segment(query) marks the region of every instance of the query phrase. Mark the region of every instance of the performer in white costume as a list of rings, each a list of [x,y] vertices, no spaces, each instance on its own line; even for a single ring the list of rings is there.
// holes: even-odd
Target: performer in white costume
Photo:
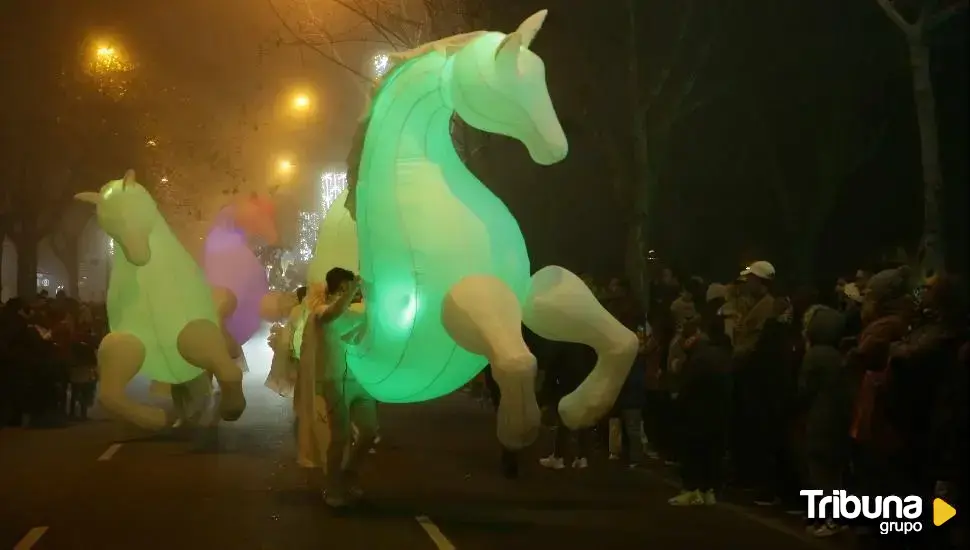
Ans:
[[[358,470],[361,462],[373,447],[378,427],[376,402],[360,385],[347,368],[344,345],[355,337],[363,316],[360,310],[354,311],[350,308],[359,290],[359,279],[349,270],[335,267],[326,274],[326,285],[311,284],[306,301],[307,319],[301,348],[300,369],[297,396],[312,394],[313,438],[320,464],[324,468],[326,483],[324,495],[327,504],[333,507],[347,506],[348,497],[359,497],[362,493],[358,484]],[[309,412],[305,399],[297,399],[302,402],[298,414],[299,424],[304,425]],[[355,439],[353,427],[358,431]]]
[[[274,352],[270,370],[264,385],[282,397],[288,397],[293,395],[297,381],[298,363],[294,349],[293,336],[294,328],[302,323],[304,310],[302,304],[307,291],[307,287],[300,287],[295,291],[296,305],[291,308],[288,318],[284,323],[275,323],[271,329],[268,341],[269,346]]]

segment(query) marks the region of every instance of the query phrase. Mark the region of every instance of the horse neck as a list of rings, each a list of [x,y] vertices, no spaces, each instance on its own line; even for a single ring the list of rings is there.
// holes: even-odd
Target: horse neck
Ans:
[[[241,228],[237,226],[234,220],[234,207],[228,206],[221,210],[215,219],[206,237],[206,248],[216,243],[220,246],[236,246],[234,245],[248,246],[247,240],[244,233]]]
[[[446,91],[441,88],[442,72],[450,70],[450,63],[442,54],[430,53],[410,62],[388,76],[372,107],[370,128],[376,128],[383,135],[394,136],[393,148],[395,161],[419,162],[423,160],[454,170],[459,167],[467,172],[456,151],[451,136],[451,123],[454,110],[445,100]],[[383,137],[381,143],[388,143]]]
[[[152,230],[149,236],[149,246],[151,250],[151,260],[147,266],[140,268],[128,261],[123,252],[118,252],[115,256],[116,266],[112,271],[112,277],[116,272],[120,275],[133,274],[139,269],[151,268],[155,266],[164,266],[163,269],[171,270],[174,277],[176,271],[180,270],[182,265],[194,261],[171,229],[163,220],[159,220]]]

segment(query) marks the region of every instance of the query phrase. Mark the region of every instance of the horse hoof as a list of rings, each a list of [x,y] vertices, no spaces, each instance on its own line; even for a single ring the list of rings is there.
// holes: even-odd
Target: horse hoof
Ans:
[[[242,385],[240,381],[233,384],[222,385],[221,389],[220,410],[220,417],[226,421],[235,421],[239,419],[245,410],[247,405],[245,397],[242,391]]]

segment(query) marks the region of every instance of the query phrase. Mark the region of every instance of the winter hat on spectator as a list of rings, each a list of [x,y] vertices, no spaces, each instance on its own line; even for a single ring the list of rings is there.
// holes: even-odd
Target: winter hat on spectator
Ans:
[[[760,279],[768,281],[773,280],[775,276],[775,269],[773,265],[766,261],[755,261],[740,272],[740,277],[745,278],[752,275]]]
[[[910,289],[910,270],[907,266],[897,268],[884,270],[871,277],[866,286],[867,295],[876,301],[881,302],[895,299],[909,293]]]

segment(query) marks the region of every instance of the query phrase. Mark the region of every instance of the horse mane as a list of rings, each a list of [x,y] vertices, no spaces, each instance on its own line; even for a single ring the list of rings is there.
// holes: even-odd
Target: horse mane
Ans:
[[[389,67],[383,76],[375,82],[366,98],[362,116],[358,120],[358,125],[352,140],[351,149],[346,160],[348,167],[348,187],[351,197],[356,195],[357,173],[363,150],[364,143],[371,119],[371,113],[374,106],[374,100],[381,92],[385,84],[392,80],[392,76],[406,63],[432,52],[436,52],[448,58],[476,39],[489,33],[486,31],[475,31],[451,36],[427,43],[405,51],[388,54],[388,61]]]
[[[407,61],[435,51],[447,57],[452,55],[472,41],[486,34],[488,31],[473,31],[444,38],[424,44],[412,49],[401,52],[395,52],[388,55],[388,61],[392,66],[396,66]],[[390,74],[391,70],[388,70],[386,74]]]

